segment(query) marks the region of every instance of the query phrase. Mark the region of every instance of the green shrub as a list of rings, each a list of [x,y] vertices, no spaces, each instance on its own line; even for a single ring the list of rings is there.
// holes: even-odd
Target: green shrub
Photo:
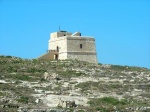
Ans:
[[[107,104],[117,105],[119,102],[119,100],[112,97],[104,97],[100,99],[103,103],[109,103]]]
[[[4,58],[5,56],[4,55],[0,55],[0,58]]]
[[[128,68],[128,66],[124,66],[116,65],[111,65],[111,69],[116,70],[121,70],[122,71]]]
[[[91,105],[89,106],[100,106],[100,104],[102,105],[106,105],[104,104],[109,105],[125,105],[129,103],[128,101],[124,99],[120,100],[117,99],[112,97],[102,97],[104,98],[99,98],[90,100],[88,103],[89,104]]]
[[[12,56],[4,56],[7,58],[12,58]]]
[[[34,79],[28,75],[24,74],[8,74],[4,76],[6,77],[4,78],[8,78],[18,80],[28,81],[32,81]]]
[[[4,93],[2,92],[0,92],[0,96],[4,96]]]
[[[84,110],[80,110],[77,112],[86,112]]]
[[[30,77],[27,75],[16,75],[15,79],[16,78],[17,79],[26,81],[30,80]]]
[[[29,97],[22,96],[18,99],[16,100],[20,103],[28,103]]]
[[[60,76],[69,78],[75,76],[81,76],[83,74],[80,72],[76,73],[78,72],[71,70],[66,70],[68,71],[59,71],[57,72]]]
[[[102,107],[96,107],[96,110],[102,112],[109,112],[106,108]]]

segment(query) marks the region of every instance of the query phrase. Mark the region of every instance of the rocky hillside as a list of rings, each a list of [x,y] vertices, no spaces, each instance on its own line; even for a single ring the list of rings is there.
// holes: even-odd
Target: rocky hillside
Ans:
[[[114,111],[123,112],[128,112],[132,111],[141,112],[146,112],[150,111],[150,70],[145,68],[125,66],[111,65],[101,65],[103,64],[96,65],[85,62],[75,60],[55,61],[50,61],[34,59],[33,60],[25,59],[9,56],[0,56],[0,112],[14,112],[18,111],[23,112],[99,112],[110,112]]]

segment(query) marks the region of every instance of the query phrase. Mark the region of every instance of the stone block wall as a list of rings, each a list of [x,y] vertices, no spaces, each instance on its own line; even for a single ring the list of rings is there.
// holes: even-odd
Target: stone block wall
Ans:
[[[96,64],[98,63],[97,58],[96,50],[95,45],[95,39],[91,37],[90,38],[88,37],[67,37],[67,58],[70,59],[76,59],[84,61],[87,61],[91,63],[96,63]]]
[[[96,52],[95,45],[95,39],[93,38],[79,37],[67,37],[67,52],[71,52],[69,51],[74,52]],[[82,48],[80,48],[80,45],[82,45]]]
[[[96,54],[87,54],[89,53],[85,54],[79,53],[81,54],[73,53],[75,54],[71,53],[67,53],[67,58],[70,59],[77,59],[83,61],[87,61],[88,62],[97,64],[98,63],[97,60]]]

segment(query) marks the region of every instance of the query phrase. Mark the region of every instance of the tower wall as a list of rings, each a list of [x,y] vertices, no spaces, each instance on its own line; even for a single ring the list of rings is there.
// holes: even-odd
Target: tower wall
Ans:
[[[90,38],[88,37],[83,37],[75,36],[73,37],[67,37],[67,58],[70,59],[76,59],[84,61],[87,61],[93,63],[98,63],[97,60],[96,52],[95,43],[95,39],[91,37]]]
[[[49,46],[48,50],[57,50],[57,46],[58,48],[58,55],[59,55],[58,59],[63,60],[63,59],[67,59],[67,41],[66,37],[59,37],[61,38],[51,39],[49,42]]]
[[[67,51],[70,52],[70,51],[75,52],[96,52],[95,43],[95,39],[91,37],[90,38],[88,37],[80,37],[76,36],[78,37],[67,37]],[[80,46],[81,45],[83,46]]]
[[[76,59],[82,61],[84,61],[97,64],[98,63],[97,60],[96,54],[87,54],[89,53],[85,54],[79,53],[81,54],[73,53],[75,54],[71,53],[68,53],[67,56],[68,59]]]

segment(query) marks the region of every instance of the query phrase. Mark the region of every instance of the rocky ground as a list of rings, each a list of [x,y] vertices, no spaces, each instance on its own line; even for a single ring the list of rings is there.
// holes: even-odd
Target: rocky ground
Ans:
[[[145,68],[127,66],[109,65],[101,65],[103,64],[96,65],[85,62],[75,60],[55,61],[50,61],[34,59],[33,60],[23,59],[15,57],[9,56],[0,56],[0,112],[14,112],[18,111],[25,112],[72,112],[110,112],[114,111],[121,112],[127,112],[131,111],[140,112],[150,112],[150,70]]]

